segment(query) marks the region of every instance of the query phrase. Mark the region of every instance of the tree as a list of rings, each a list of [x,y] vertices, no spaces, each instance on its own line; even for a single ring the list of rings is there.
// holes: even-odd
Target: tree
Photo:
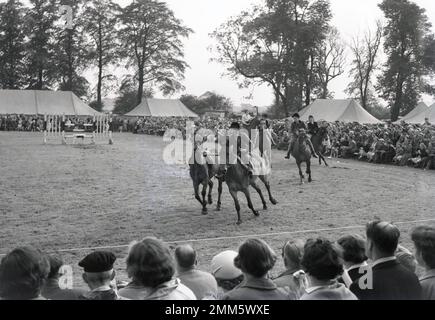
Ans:
[[[345,55],[345,46],[341,40],[340,35],[337,29],[333,28],[332,27],[327,37],[319,49],[315,68],[318,81],[319,81],[319,88],[318,97],[322,99],[326,99],[332,97],[329,87],[330,82],[344,73]]]
[[[297,1],[287,0],[276,1],[268,0],[261,6],[256,6],[227,21],[211,35],[217,42],[215,47],[216,55],[215,61],[221,63],[227,67],[227,75],[239,82],[239,86],[247,86],[262,83],[266,83],[273,89],[277,105],[283,107],[288,117],[291,111],[301,109],[304,103],[310,104],[313,88],[316,84],[315,77],[315,63],[318,45],[324,40],[329,29],[329,23],[331,15],[329,2],[324,0],[301,0]]]
[[[421,94],[425,92],[434,93],[434,88],[430,84],[429,80],[434,74],[434,58],[430,53],[435,47],[434,40],[434,36],[431,32],[431,25],[425,13],[425,9],[421,8],[416,4],[407,0],[383,0],[379,6],[383,12],[387,21],[384,33],[384,49],[388,57],[387,61],[383,67],[383,71],[379,79],[378,90],[383,98],[387,101],[390,107],[392,121],[396,121],[400,115],[409,112],[417,104]]]
[[[103,89],[108,88],[105,85],[105,80],[111,81],[116,77],[105,72],[108,66],[115,63],[118,57],[117,53],[119,49],[117,43],[116,32],[116,26],[120,9],[121,8],[110,0],[93,0],[87,2],[84,11],[84,30],[90,38],[90,48],[88,58],[92,64],[96,64],[98,72],[96,91],[96,100],[92,103],[97,110],[102,110],[102,95]]]
[[[210,111],[227,111],[229,112],[233,110],[233,105],[232,101],[228,98],[224,96],[214,93],[210,93],[204,98],[199,98],[195,96],[191,95],[185,95],[181,96],[180,101],[185,105],[191,110],[199,115],[202,115]]]
[[[350,71],[350,75],[353,79],[346,91],[351,95],[357,94],[356,95],[365,111],[369,109],[369,101],[374,99],[372,79],[375,71],[378,69],[377,59],[381,44],[383,29],[381,22],[378,21],[376,31],[374,35],[368,30],[363,39],[355,37],[350,47],[353,55],[352,67]]]
[[[54,50],[53,46],[54,28],[54,23],[56,19],[56,15],[57,5],[55,0],[30,0],[31,7],[28,9],[25,21],[25,32],[28,38],[26,45],[27,58],[26,61],[26,87],[30,89],[42,90],[51,88],[56,80],[55,75]]]
[[[154,0],[138,0],[133,2],[122,10],[120,16],[121,26],[118,37],[121,40],[123,49],[121,53],[128,61],[127,67],[133,67],[138,84],[137,93],[137,104],[139,104],[142,100],[145,85],[155,85],[165,94],[170,94],[182,88],[181,80],[184,79],[184,73],[187,67],[184,57],[182,38],[188,37],[192,30],[182,25],[181,21],[175,17],[173,12],[168,8],[166,3],[161,2]]]
[[[25,37],[24,30],[24,18],[25,10],[21,2],[17,0],[9,0],[6,2],[0,4],[0,88],[5,89],[20,89],[24,85],[25,55],[25,45],[24,41]]]
[[[121,84],[120,91],[119,89],[120,94],[115,102],[115,108],[113,113],[118,114],[125,114],[133,110],[136,106],[140,105],[137,102],[137,82],[136,78],[131,76],[126,76],[123,80]],[[151,88],[144,88],[144,89],[141,101],[144,98],[152,98],[154,94]]]
[[[73,11],[72,28],[65,24],[58,26],[55,32],[55,60],[57,75],[58,88],[63,91],[73,91],[78,97],[84,97],[88,95],[89,84],[86,79],[80,75],[86,68],[89,64],[89,44],[84,36],[84,23],[82,14],[83,8],[82,0],[61,0],[60,4],[70,6]],[[57,19],[62,20],[60,14]]]

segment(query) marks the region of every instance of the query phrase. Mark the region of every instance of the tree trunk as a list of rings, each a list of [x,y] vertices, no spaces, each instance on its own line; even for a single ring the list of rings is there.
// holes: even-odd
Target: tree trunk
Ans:
[[[400,112],[402,104],[403,88],[403,81],[399,78],[401,78],[399,74],[396,89],[396,95],[394,104],[391,109],[391,120],[392,122],[396,122],[400,116]]]
[[[99,107],[103,106],[102,105],[102,87],[103,67],[103,63],[102,36],[102,32],[101,23],[100,21],[99,30],[99,46],[98,51],[99,49],[98,56],[98,71],[99,69],[98,74],[97,95],[97,102]]]
[[[38,73],[38,79],[36,87],[36,90],[42,90],[43,88],[43,72],[42,67],[40,67]]]
[[[142,101],[144,85],[144,72],[143,67],[140,63],[139,67],[138,78],[138,86],[137,101],[137,105],[139,105]]]

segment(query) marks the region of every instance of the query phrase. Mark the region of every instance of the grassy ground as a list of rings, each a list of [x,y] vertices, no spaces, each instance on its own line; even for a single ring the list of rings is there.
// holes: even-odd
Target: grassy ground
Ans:
[[[209,216],[202,216],[200,206],[194,198],[187,166],[167,166],[162,160],[164,144],[161,138],[128,134],[115,135],[115,145],[80,146],[42,145],[42,135],[31,133],[0,133],[0,254],[20,245],[34,245],[50,252],[67,249],[61,253],[66,263],[73,264],[77,286],[82,286],[77,262],[90,250],[67,250],[77,248],[125,245],[131,241],[153,235],[174,245],[187,240],[204,239],[193,243],[199,252],[201,268],[207,270],[213,255],[225,249],[237,249],[243,238],[212,240],[216,238],[269,234],[262,237],[278,252],[287,239],[324,236],[333,240],[349,232],[363,233],[363,228],[358,228],[374,217],[401,223],[403,245],[410,246],[409,232],[417,223],[409,221],[435,219],[435,172],[371,164],[348,160],[330,160],[331,168],[313,166],[313,183],[299,186],[297,169],[294,161],[285,161],[283,152],[273,153],[273,172],[272,187],[279,204],[264,211],[258,219],[250,213],[242,197],[244,225],[235,226],[236,216],[232,201],[225,187],[222,212],[210,211]],[[117,268],[120,279],[126,280],[124,260],[127,248],[112,249],[118,256]],[[253,194],[254,203],[258,208],[262,207],[258,196]],[[336,230],[350,225],[356,228]],[[291,234],[275,235],[282,232],[290,232]],[[280,263],[274,272],[280,271]]]

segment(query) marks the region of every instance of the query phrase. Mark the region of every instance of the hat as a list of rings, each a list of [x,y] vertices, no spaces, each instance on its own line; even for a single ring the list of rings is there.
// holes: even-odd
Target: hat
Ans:
[[[212,259],[211,266],[212,273],[215,278],[223,280],[232,280],[237,278],[242,275],[242,271],[234,266],[234,260],[238,255],[238,253],[234,251],[226,251],[217,255]]]
[[[101,251],[97,251],[88,255],[82,260],[79,262],[79,266],[83,268],[85,272],[90,273],[100,273],[109,271],[113,269],[114,262],[116,261],[116,257],[113,253],[109,252]]]
[[[292,117],[294,118],[295,117],[300,118],[300,117],[299,113],[295,113],[295,115],[294,113]]]
[[[236,129],[240,130],[240,124],[237,122],[233,122],[230,127],[230,129]]]

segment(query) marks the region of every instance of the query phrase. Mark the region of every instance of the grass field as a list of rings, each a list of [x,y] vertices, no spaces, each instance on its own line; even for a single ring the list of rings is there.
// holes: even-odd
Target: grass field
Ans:
[[[313,166],[313,183],[299,186],[298,172],[294,161],[285,160],[282,152],[274,152],[272,190],[279,203],[256,218],[250,212],[241,196],[243,225],[236,226],[236,215],[232,201],[225,186],[222,212],[210,211],[209,216],[202,216],[200,206],[194,198],[187,166],[168,166],[161,161],[164,145],[162,138],[128,134],[115,135],[115,145],[79,146],[43,145],[41,135],[33,133],[16,133],[0,132],[0,255],[20,245],[34,245],[48,252],[60,251],[65,262],[73,265],[78,286],[82,286],[77,262],[90,251],[85,248],[120,246],[127,245],[130,241],[153,235],[171,243],[171,245],[188,240],[201,240],[192,242],[199,252],[201,268],[207,270],[212,256],[222,250],[236,249],[244,239],[231,237],[261,235],[278,252],[287,239],[324,236],[333,240],[344,234],[364,231],[359,227],[375,217],[400,223],[403,244],[410,246],[409,230],[419,223],[413,221],[435,219],[435,171],[425,171],[391,166],[375,165],[349,160],[330,160],[331,168]],[[120,247],[112,249],[119,257],[117,267],[119,278],[125,280],[124,261],[127,249]],[[254,205],[260,209],[261,203],[257,195],[253,194]]]

